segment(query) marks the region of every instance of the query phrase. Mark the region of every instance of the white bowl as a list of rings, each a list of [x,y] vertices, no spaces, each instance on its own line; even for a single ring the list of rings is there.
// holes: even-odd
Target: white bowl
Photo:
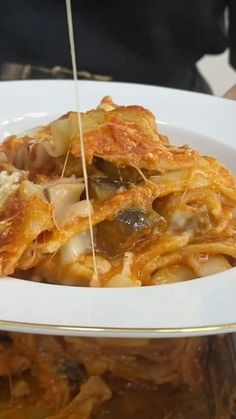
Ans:
[[[41,333],[80,335],[119,337],[171,337],[236,331],[236,270],[233,268],[228,271],[200,279],[174,284],[137,288],[101,289],[51,285],[3,277],[0,281],[0,329]],[[157,117],[159,124],[159,131],[169,136],[171,140],[177,144],[188,144],[206,154],[215,156],[234,171],[236,158],[236,145],[235,140],[236,124],[235,120],[236,106],[234,102],[199,94],[155,87],[117,83],[81,82],[80,95],[83,110],[95,107],[103,96],[111,95],[118,104],[139,104],[151,109]],[[49,121],[63,113],[74,109],[74,100],[73,83],[69,81],[32,81],[28,82],[0,83],[0,138]]]

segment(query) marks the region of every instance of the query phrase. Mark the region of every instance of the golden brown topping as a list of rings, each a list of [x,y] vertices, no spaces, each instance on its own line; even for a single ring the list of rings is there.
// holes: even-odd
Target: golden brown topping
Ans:
[[[86,201],[81,160],[80,140],[78,130],[78,115],[74,112],[69,112],[51,123],[29,131],[21,136],[12,135],[1,144],[0,157],[0,271],[2,275],[18,275],[32,280],[74,285],[119,286],[137,286],[164,283],[190,279],[230,268],[236,256],[236,178],[214,158],[203,156],[185,145],[181,147],[171,145],[167,137],[158,132],[153,113],[140,106],[117,106],[110,97],[104,97],[98,108],[81,114],[85,150],[87,165],[90,202]],[[91,260],[92,250],[89,229],[92,223],[95,249],[99,274],[99,278],[94,282]],[[209,259],[205,264],[199,263],[198,258],[204,253]]]

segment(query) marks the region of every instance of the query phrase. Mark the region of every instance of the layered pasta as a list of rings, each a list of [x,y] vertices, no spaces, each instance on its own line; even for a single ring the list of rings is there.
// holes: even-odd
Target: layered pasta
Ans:
[[[170,143],[168,138],[159,133],[154,116],[150,111],[140,106],[119,106],[113,103],[111,98],[105,97],[97,108],[81,114],[83,137],[88,178],[89,202],[86,198],[85,184],[82,167],[81,146],[77,113],[71,112],[45,126],[38,127],[21,135],[12,135],[0,145],[0,274],[37,281],[68,285],[85,286],[118,287],[155,285],[188,280],[209,275],[229,269],[235,264],[236,252],[236,179],[218,160],[205,156],[185,145],[178,147]],[[98,275],[94,278],[94,265],[89,220],[93,227],[95,257]]]
[[[157,411],[159,419],[178,418],[194,419],[209,417],[207,413],[207,400],[203,399],[205,365],[209,350],[207,338],[175,339],[111,339],[43,336],[9,333],[0,333],[0,419],[7,419],[119,419],[124,418],[147,419],[155,417]]]

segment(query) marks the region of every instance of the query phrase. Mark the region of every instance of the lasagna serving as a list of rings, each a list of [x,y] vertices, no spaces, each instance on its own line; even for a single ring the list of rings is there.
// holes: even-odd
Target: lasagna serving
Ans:
[[[232,356],[232,341],[221,337],[201,337],[170,339],[112,339],[47,336],[16,333],[6,333],[0,332],[0,419],[235,419],[236,383],[235,356]]]
[[[0,333],[0,419],[144,419],[210,419],[208,401],[204,393],[206,366],[206,360],[208,352],[208,338],[176,339],[113,339],[41,336],[10,333]],[[226,415],[224,419],[229,419],[230,415]]]
[[[0,153],[0,271],[1,275],[59,284],[81,286],[119,287],[154,285],[193,279],[229,269],[235,264],[236,252],[236,179],[218,160],[200,154],[186,145],[179,147],[172,145],[167,138],[159,133],[152,112],[140,106],[117,106],[106,96],[96,109],[81,114],[84,148],[87,168],[89,200],[85,188],[81,155],[81,146],[77,113],[70,112],[49,124],[30,131],[20,136],[12,135],[2,143]],[[95,278],[93,250],[95,254],[97,274]],[[90,229],[92,225],[94,242],[92,247]]]

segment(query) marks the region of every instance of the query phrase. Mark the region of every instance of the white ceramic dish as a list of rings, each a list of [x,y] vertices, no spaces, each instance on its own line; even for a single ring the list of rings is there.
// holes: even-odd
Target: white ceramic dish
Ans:
[[[97,289],[61,286],[36,283],[16,279],[4,278],[0,279],[0,329],[61,334],[114,336],[151,337],[178,336],[217,333],[236,330],[236,269],[230,271],[199,279],[175,284],[143,288]],[[172,141],[178,144],[189,144],[204,153],[216,156],[236,173],[236,103],[229,101],[204,95],[149,86],[114,83],[92,82],[81,82],[80,91],[81,108],[85,110],[95,107],[103,96],[111,95],[118,104],[140,104],[152,110],[157,117],[160,131],[169,135]],[[0,83],[0,138],[46,122],[74,108],[74,98],[73,81],[31,81]]]

